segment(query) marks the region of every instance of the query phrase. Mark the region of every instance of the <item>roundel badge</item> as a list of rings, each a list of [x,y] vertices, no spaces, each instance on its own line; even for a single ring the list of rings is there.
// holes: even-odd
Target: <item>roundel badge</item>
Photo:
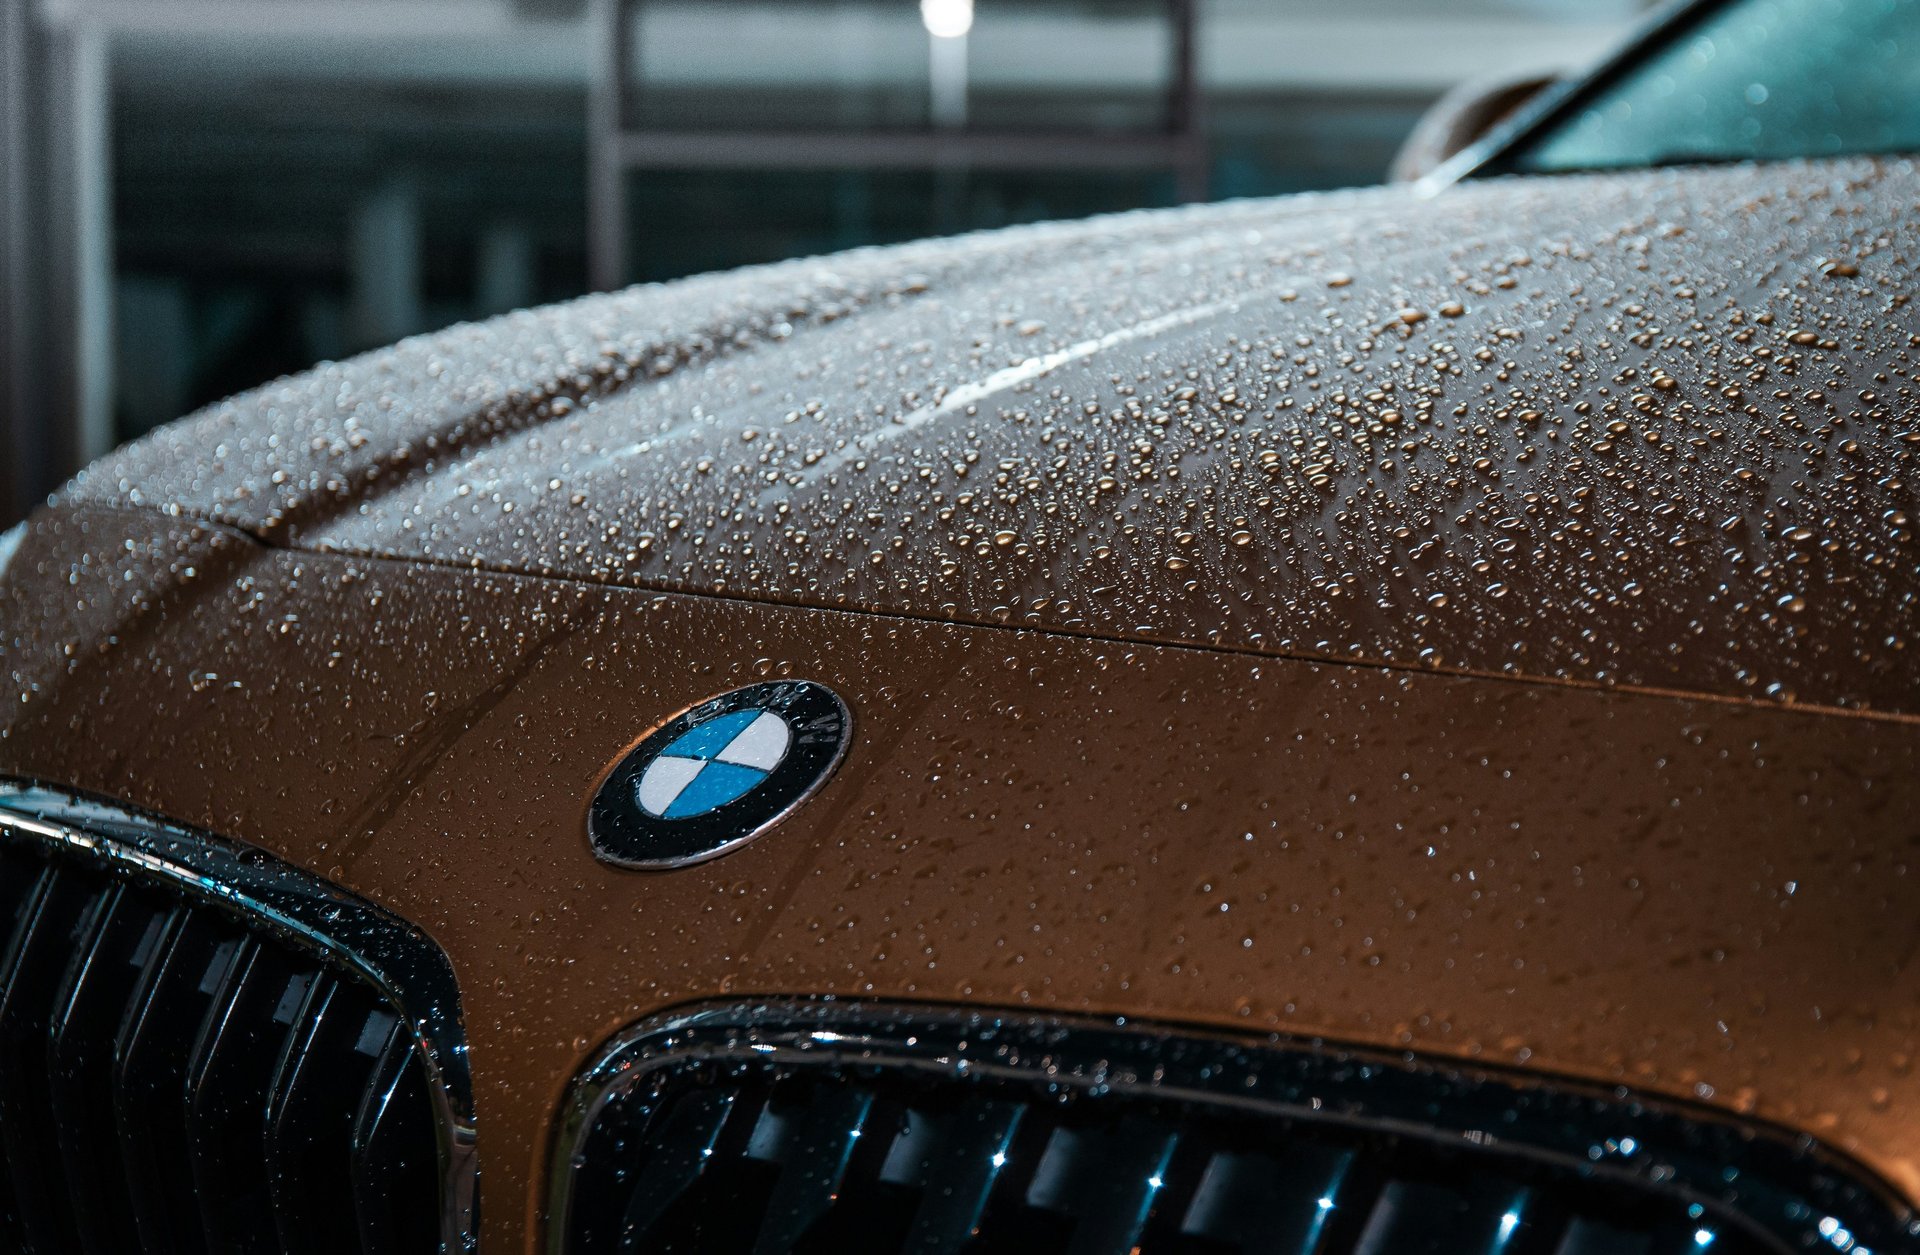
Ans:
[[[597,857],[622,866],[659,869],[689,865],[726,853],[764,832],[812,795],[838,765],[851,736],[851,716],[839,697],[825,686],[795,679],[759,684],[725,693],[679,714],[628,753],[600,785],[589,810],[588,835]]]

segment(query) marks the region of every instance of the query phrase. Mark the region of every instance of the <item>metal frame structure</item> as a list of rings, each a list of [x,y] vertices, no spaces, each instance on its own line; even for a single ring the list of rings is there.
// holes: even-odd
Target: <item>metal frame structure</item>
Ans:
[[[0,527],[26,513],[83,463],[111,447],[113,336],[107,33],[90,22],[54,27],[43,21],[38,5],[16,0],[0,5]]]
[[[627,282],[628,174],[639,169],[822,169],[1173,170],[1181,201],[1201,201],[1207,193],[1208,163],[1197,61],[1195,0],[1165,0],[1172,36],[1172,60],[1165,125],[1158,130],[1123,134],[1089,131],[1015,132],[969,129],[899,131],[733,130],[726,131],[629,129],[633,64],[630,20],[646,0],[596,0],[595,22],[600,43],[589,102],[588,280],[597,291],[618,288]]]

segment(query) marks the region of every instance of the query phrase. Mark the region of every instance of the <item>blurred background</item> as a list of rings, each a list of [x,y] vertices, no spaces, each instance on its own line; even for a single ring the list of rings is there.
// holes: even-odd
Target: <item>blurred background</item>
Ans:
[[[1463,82],[1577,70],[1603,52],[1640,16],[1641,0],[237,0],[0,0],[0,156],[5,176],[0,263],[0,526],[8,525],[85,461],[193,408],[274,377],[436,327],[601,289],[858,245],[1137,207],[1377,183],[1428,105]]]

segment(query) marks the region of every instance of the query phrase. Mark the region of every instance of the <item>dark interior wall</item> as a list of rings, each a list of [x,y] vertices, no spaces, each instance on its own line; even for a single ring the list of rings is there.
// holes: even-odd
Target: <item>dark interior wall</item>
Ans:
[[[585,291],[585,96],[571,88],[379,87],[305,79],[236,82],[218,90],[118,83],[113,100],[113,198],[119,316],[117,434],[122,439],[240,389],[407,334]],[[1173,178],[1159,173],[1005,173],[670,171],[632,173],[631,274],[641,281],[920,236],[1175,202]],[[1425,97],[1296,93],[1216,96],[1208,102],[1213,195],[1243,197],[1375,182],[1426,103]],[[804,100],[762,110],[768,116],[807,116]],[[695,105],[680,101],[667,114],[698,117]]]
[[[576,295],[582,288],[585,163],[582,98],[578,92],[405,90],[306,82],[249,83],[244,91],[211,94],[117,88],[114,103],[114,204],[122,382],[118,417],[122,439],[195,406],[322,360],[360,351],[409,333],[495,312],[502,296],[519,305]],[[411,312],[370,320],[356,305],[356,265],[369,224],[399,212],[417,245]],[[514,240],[516,277],[488,286],[489,260],[503,237]]]

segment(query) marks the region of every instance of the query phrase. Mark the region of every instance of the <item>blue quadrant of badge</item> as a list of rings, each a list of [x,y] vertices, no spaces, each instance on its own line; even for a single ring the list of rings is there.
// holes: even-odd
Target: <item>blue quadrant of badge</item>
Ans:
[[[757,709],[746,709],[717,717],[695,726],[677,738],[660,752],[660,757],[711,759],[719,753],[740,733],[755,721],[763,712]]]
[[[792,741],[792,731],[780,716],[766,710],[748,709],[717,716],[681,733],[654,757],[634,783],[634,800],[644,812],[666,820],[690,818],[709,813],[747,794],[768,778],[785,756]]]
[[[753,768],[718,762],[709,761],[683,789],[661,816],[666,819],[679,819],[707,812],[741,797],[765,780],[769,773]]]

